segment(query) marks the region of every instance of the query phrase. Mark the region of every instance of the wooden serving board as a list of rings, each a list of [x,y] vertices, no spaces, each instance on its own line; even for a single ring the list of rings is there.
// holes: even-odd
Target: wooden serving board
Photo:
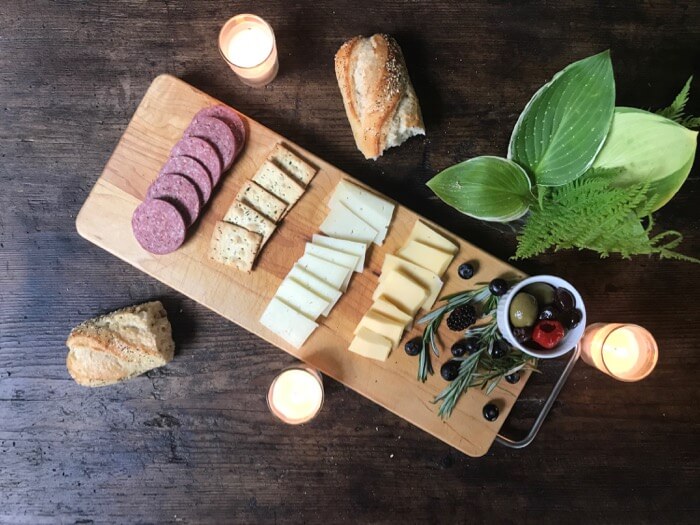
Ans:
[[[194,114],[202,108],[220,102],[172,76],[162,74],[153,81],[76,220],[77,231],[83,237],[239,325],[263,338],[470,456],[480,456],[487,452],[528,378],[528,373],[514,386],[503,382],[489,397],[501,408],[497,422],[486,422],[481,413],[487,398],[481,390],[473,389],[460,400],[450,419],[442,421],[432,400],[447,384],[439,376],[439,364],[450,357],[449,346],[459,337],[443,326],[441,333],[445,346],[439,363],[433,358],[436,374],[423,383],[416,380],[417,358],[406,356],[402,345],[383,363],[360,357],[347,350],[354,328],[369,308],[385,253],[393,253],[402,246],[419,215],[398,205],[384,246],[370,246],[363,274],[355,273],[349,287],[329,316],[319,320],[320,325],[301,349],[293,348],[261,325],[258,319],[279,285],[327,214],[326,203],[340,178],[355,179],[251,119],[246,119],[248,138],[245,150],[222,181],[198,222],[190,231],[186,243],[174,253],[164,256],[154,256],[142,250],[131,232],[131,216]],[[242,183],[249,178],[279,141],[286,142],[320,170],[302,198],[283,221],[261,253],[250,275],[208,260],[207,252],[215,221],[221,220]],[[445,275],[446,284],[442,294],[452,293],[472,284],[505,275],[523,277],[522,273],[465,241],[449,235],[462,247]],[[460,280],[456,273],[459,263],[476,259],[480,266],[476,277],[470,281]],[[403,340],[420,334],[419,328],[414,328]]]

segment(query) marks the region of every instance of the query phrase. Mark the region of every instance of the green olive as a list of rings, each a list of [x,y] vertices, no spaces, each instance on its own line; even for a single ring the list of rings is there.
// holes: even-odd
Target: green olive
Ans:
[[[523,292],[527,293],[535,297],[539,305],[543,307],[554,302],[555,292],[555,288],[546,283],[540,282],[531,284],[523,288]]]
[[[527,293],[520,292],[514,297],[510,305],[509,316],[511,324],[517,328],[528,327],[534,325],[538,316],[538,303],[534,296]]]

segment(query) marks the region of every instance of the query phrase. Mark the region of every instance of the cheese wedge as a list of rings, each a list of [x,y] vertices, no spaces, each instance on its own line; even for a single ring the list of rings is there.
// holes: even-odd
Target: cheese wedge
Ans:
[[[305,249],[305,253],[310,254],[322,259],[339,265],[347,268],[351,270],[348,277],[348,280],[357,266],[358,260],[357,256],[349,254],[330,248],[310,243],[306,243]]]
[[[422,286],[399,270],[394,270],[388,274],[386,278],[377,287],[373,295],[373,300],[382,296],[387,300],[395,305],[405,313],[414,316],[425,301],[428,295],[427,289]]]
[[[379,278],[379,282],[385,280],[387,275],[396,269],[400,270],[406,275],[412,278],[418,283],[430,291],[428,296],[422,306],[425,309],[431,309],[443,287],[443,282],[438,275],[412,262],[403,259],[394,255],[387,254],[382,265],[382,272]]]
[[[329,202],[329,207],[333,208],[338,203],[342,203],[358,216],[362,218],[376,230],[377,234],[373,242],[378,245],[382,244],[384,240],[395,209],[395,205],[383,198],[361,187],[346,180],[342,180],[336,187],[334,193]]]
[[[453,255],[427,245],[415,240],[411,240],[397,252],[400,257],[426,269],[440,276],[442,276],[453,259]]]
[[[366,328],[361,328],[349,346],[349,350],[362,356],[381,361],[386,361],[392,349],[392,344],[389,339]]]
[[[425,224],[420,221],[416,221],[407,241],[415,240],[432,247],[451,254],[454,255],[459,251],[459,247],[454,243]]]
[[[312,238],[313,244],[330,248],[359,257],[355,270],[357,272],[362,272],[364,268],[367,245],[363,243],[316,234],[314,234]]]
[[[339,290],[344,291],[343,284],[349,281],[348,277],[352,272],[352,270],[324,260],[310,254],[304,254],[297,262],[298,265],[319,279]]]
[[[332,208],[319,228],[326,235],[342,239],[368,244],[374,241],[378,231],[355,214],[342,203],[339,203]]]
[[[413,321],[413,317],[404,312],[395,305],[389,301],[383,296],[376,299],[372,305],[371,310],[382,314],[389,318],[401,323],[405,328]]]
[[[301,284],[288,277],[282,281],[274,296],[282,301],[310,319],[315,320],[324,312],[329,305],[329,301],[309,290]]]
[[[327,283],[316,277],[297,264],[288,273],[287,278],[295,281],[321,297],[327,300],[329,304],[324,310],[321,315],[327,316],[335,305],[342,295],[340,291]]]
[[[273,297],[260,319],[261,324],[296,348],[300,348],[311,334],[318,326],[318,324],[278,299]]]
[[[366,328],[389,339],[392,343],[392,347],[398,346],[404,330],[405,325],[371,309],[363,316],[353,333],[357,334],[362,328]]]

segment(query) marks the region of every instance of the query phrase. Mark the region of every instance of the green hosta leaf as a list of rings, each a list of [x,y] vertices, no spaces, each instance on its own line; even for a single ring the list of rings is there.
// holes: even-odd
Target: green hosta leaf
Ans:
[[[463,213],[482,220],[505,222],[519,218],[526,213],[532,200],[530,179],[524,169],[512,161],[498,157],[482,156],[462,162],[446,169],[431,179],[427,185],[441,200]]]
[[[510,140],[508,157],[526,168],[534,177],[536,184],[544,186],[559,186],[575,180],[589,168],[603,144],[609,130],[613,114],[615,95],[615,84],[609,50],[571,64],[558,73],[533,96],[518,119]]]
[[[610,132],[602,149],[593,164],[593,168],[614,169],[617,173],[613,178],[613,185],[620,187],[627,187],[640,183],[649,183],[648,199],[653,203],[651,210],[656,210],[668,202],[684,183],[692,167],[696,150],[698,133],[659,115],[633,108],[620,107],[616,108]]]

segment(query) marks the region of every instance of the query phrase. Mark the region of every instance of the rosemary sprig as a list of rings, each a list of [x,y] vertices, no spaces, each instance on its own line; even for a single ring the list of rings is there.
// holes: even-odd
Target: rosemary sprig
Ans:
[[[444,305],[432,311],[421,318],[416,322],[419,324],[427,324],[421,339],[422,344],[419,356],[419,362],[417,379],[422,382],[426,382],[428,375],[434,374],[431,360],[430,351],[437,357],[439,357],[439,352],[437,336],[437,331],[442,322],[444,316],[456,308],[462,305],[474,302],[479,303],[485,302],[485,306],[483,310],[490,312],[494,307],[491,300],[493,298],[488,290],[488,285],[474,290],[465,292],[460,292],[443,297],[439,300],[447,302]]]
[[[439,358],[438,330],[445,316],[458,307],[467,304],[471,304],[476,307],[481,319],[487,319],[487,322],[470,328],[465,332],[465,337],[478,340],[478,350],[469,356],[455,359],[461,362],[457,378],[438,394],[433,402],[440,404],[438,415],[443,419],[449,418],[462,395],[471,387],[481,387],[487,394],[491,394],[505,376],[521,370],[535,370],[536,359],[512,348],[505,356],[496,359],[491,356],[494,345],[500,344],[502,337],[498,329],[497,318],[498,297],[490,293],[487,284],[474,290],[452,294],[440,299],[446,303],[420,318],[417,322],[426,325],[423,335],[418,370],[418,379],[424,383],[434,372],[431,360],[431,352]]]

